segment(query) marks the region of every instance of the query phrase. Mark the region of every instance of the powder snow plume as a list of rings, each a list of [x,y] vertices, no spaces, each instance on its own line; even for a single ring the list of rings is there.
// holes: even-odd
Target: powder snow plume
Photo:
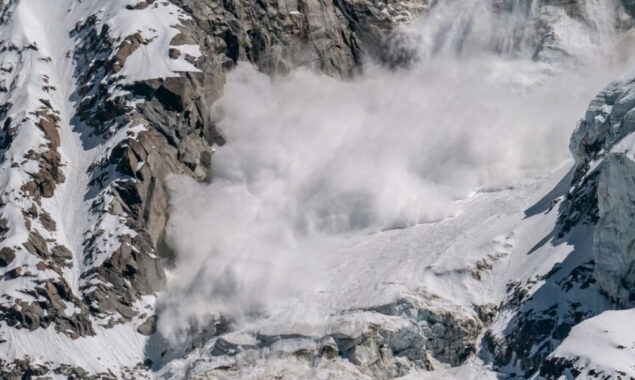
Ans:
[[[326,270],[326,263],[337,262],[337,251],[358,236],[450,218],[462,212],[457,203],[475,192],[507,187],[568,159],[567,141],[588,101],[620,69],[623,45],[615,36],[615,5],[611,2],[587,1],[596,16],[591,26],[558,13],[554,28],[577,31],[570,41],[564,32],[558,46],[535,40],[536,2],[510,1],[507,9],[495,10],[487,0],[449,1],[439,5],[408,30],[403,30],[396,49],[411,49],[415,58],[408,69],[390,70],[368,61],[363,75],[347,80],[334,79],[303,69],[272,78],[243,63],[228,75],[223,97],[215,105],[214,116],[227,142],[213,156],[213,180],[205,185],[186,178],[171,178],[171,213],[167,239],[179,258],[171,274],[169,289],[160,302],[159,332],[174,342],[184,341],[193,326],[202,326],[220,315],[237,324],[284,314],[301,319],[322,318],[335,311],[336,306],[311,303],[312,295],[337,283]]]

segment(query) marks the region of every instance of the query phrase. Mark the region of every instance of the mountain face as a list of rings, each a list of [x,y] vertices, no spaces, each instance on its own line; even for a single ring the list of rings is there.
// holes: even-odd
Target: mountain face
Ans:
[[[415,0],[155,1],[4,0],[0,6],[0,190],[0,377],[10,379],[53,378],[290,378],[546,378],[635,377],[632,303],[635,298],[635,157],[635,77],[629,75],[635,3],[628,1]],[[531,133],[511,139],[509,151],[549,139],[549,123],[578,106],[577,99],[617,78],[594,98],[569,139],[573,163],[548,161],[551,150],[533,152],[517,166],[536,161],[550,164],[538,174],[521,171],[520,178],[498,174],[517,168],[492,164],[515,156],[503,149],[484,156],[461,135],[460,144],[448,142],[457,132],[415,133],[397,126],[446,120],[432,115],[466,112],[462,125],[484,135],[496,121],[513,129],[525,119]],[[242,241],[268,254],[284,249],[318,252],[320,256],[264,263],[252,273],[220,260],[260,262],[261,256],[241,256]],[[373,157],[368,174],[340,159],[323,166],[319,159],[332,145],[352,150],[355,160]],[[398,181],[386,191],[392,195],[423,178],[432,183],[390,199],[387,212],[376,204],[385,194],[365,190]],[[245,199],[231,191],[243,186],[262,203],[255,225],[234,220],[251,212]],[[491,170],[458,190],[445,174],[471,178],[474,160]],[[441,97],[463,91],[470,94],[453,108],[424,107],[452,102]],[[265,282],[248,282],[270,269],[274,292],[259,293]],[[405,167],[417,166],[416,177],[384,177]],[[402,163],[386,145],[414,151]],[[440,205],[438,212],[412,213],[419,203]],[[198,253],[202,246],[222,251],[230,243],[229,255]],[[297,153],[295,161],[275,161],[280,151]],[[300,196],[276,197],[293,189],[298,172]],[[330,97],[336,98],[325,112],[310,111]],[[501,106],[481,117],[479,102]],[[206,226],[209,216],[222,215],[221,226]],[[292,169],[299,162],[318,162],[307,171]],[[307,120],[325,119],[339,127],[309,124]],[[419,115],[393,104],[423,107]],[[264,228],[279,223],[291,226],[281,232]],[[507,130],[492,129],[503,146]],[[360,141],[349,128],[360,122]],[[419,194],[396,212],[400,200]],[[299,139],[280,126],[304,133]],[[368,94],[373,103],[354,103]],[[348,176],[356,183],[340,189]],[[334,195],[317,201],[313,193]],[[267,306],[272,297],[286,302]],[[419,168],[416,157],[431,164]],[[224,307],[239,302],[248,308]],[[282,167],[293,175],[277,175]],[[343,140],[329,140],[341,131]],[[249,121],[258,128],[242,128]]]
[[[153,333],[154,296],[166,283],[163,265],[174,258],[163,239],[168,212],[168,198],[163,181],[171,173],[184,174],[201,181],[208,179],[212,144],[223,144],[210,118],[210,106],[221,94],[225,73],[240,60],[251,61],[272,72],[305,63],[330,73],[351,73],[359,63],[365,47],[389,32],[397,22],[425,4],[397,4],[384,11],[364,2],[333,5],[312,2],[272,3],[230,2],[222,4],[194,2],[67,2],[9,1],[2,5],[2,116],[3,122],[2,145],[2,302],[3,376],[43,375],[49,370],[80,377],[88,370],[106,373],[143,363],[143,336]],[[88,347],[107,343],[99,338],[112,332],[121,337],[125,355],[115,355],[114,366],[98,363],[99,351],[77,362],[83,340]],[[61,360],[45,364],[58,355],[35,355],[34,346],[50,341],[60,342]],[[306,45],[314,53],[294,59]]]

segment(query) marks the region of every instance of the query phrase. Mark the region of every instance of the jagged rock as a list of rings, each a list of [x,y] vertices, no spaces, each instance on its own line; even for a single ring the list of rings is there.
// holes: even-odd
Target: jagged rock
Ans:
[[[169,57],[172,59],[176,59],[180,57],[181,53],[179,49],[174,48],[170,48],[169,53]]]
[[[34,330],[41,327],[45,328],[52,324],[59,333],[65,334],[74,339],[81,336],[94,335],[94,331],[86,309],[73,294],[65,280],[59,281],[45,280],[47,281],[38,281],[41,285],[34,288],[32,296],[38,300],[28,303],[17,299],[11,307],[0,306],[0,314],[9,326]],[[68,310],[68,304],[72,305],[75,310]]]
[[[0,251],[0,267],[5,267],[11,263],[15,258],[16,257],[15,252],[16,251],[12,249],[7,247],[3,247]]]
[[[240,61],[249,61],[266,73],[284,72],[301,65],[334,75],[347,76],[359,70],[364,55],[372,55],[390,66],[405,66],[414,58],[407,46],[388,49],[391,30],[427,6],[426,0],[379,2],[364,0],[344,0],[332,2],[309,0],[204,2],[197,0],[176,0],[193,17],[179,25],[166,56],[173,60],[186,58],[200,70],[173,77],[126,82],[118,76],[131,55],[144,44],[152,43],[140,33],[112,38],[108,24],[101,24],[99,12],[77,22],[71,34],[74,50],[67,53],[74,63],[77,90],[70,94],[77,108],[68,130],[80,134],[85,151],[105,151],[89,167],[90,188],[80,195],[90,204],[91,226],[86,226],[79,252],[72,252],[51,238],[39,225],[53,234],[60,223],[42,208],[42,198],[51,198],[65,178],[60,152],[59,114],[50,98],[41,100],[43,107],[29,114],[39,117],[35,125],[47,140],[48,151],[32,150],[25,158],[39,163],[39,169],[22,188],[25,197],[33,200],[31,209],[22,209],[29,235],[23,251],[38,257],[37,265],[23,265],[4,274],[3,281],[29,276],[36,285],[23,291],[39,300],[31,303],[16,299],[12,307],[0,310],[4,318],[18,328],[36,329],[51,326],[73,338],[94,334],[93,321],[105,327],[133,320],[140,312],[136,301],[163,288],[166,281],[160,257],[174,259],[174,253],[165,243],[165,227],[168,217],[168,195],[163,181],[170,174],[184,174],[201,181],[209,180],[212,156],[210,145],[225,143],[210,115],[210,106],[221,94],[226,72]],[[338,332],[320,338],[259,336],[258,344],[239,344],[223,336],[215,338],[211,355],[229,356],[248,351],[265,350],[275,344],[294,346],[288,355],[310,363],[318,359],[353,362],[365,374],[377,377],[401,376],[412,368],[431,369],[435,360],[453,366],[460,365],[476,352],[477,338],[484,325],[491,322],[495,307],[488,305],[477,307],[478,318],[453,310],[440,310],[403,300],[363,311],[408,322],[396,328],[389,324],[370,324],[359,334]],[[632,242],[626,241],[633,224],[619,222],[632,217],[632,207],[616,207],[632,200],[627,190],[632,186],[632,167],[622,152],[608,156],[596,172],[587,173],[591,164],[607,152],[594,146],[614,130],[604,124],[597,129],[582,127],[573,138],[579,172],[567,203],[570,211],[561,223],[571,226],[597,222],[597,266],[583,265],[571,273],[577,281],[564,278],[560,289],[591,283],[590,274],[595,269],[597,281],[610,293],[618,293],[621,287],[632,293]],[[526,316],[538,318],[515,320],[518,328],[509,341],[500,343],[501,355],[528,354],[532,344],[564,337],[578,313],[559,321],[549,318],[549,310],[529,310]],[[75,261],[80,263],[80,293],[75,295],[65,281],[38,281],[36,270],[61,274]],[[21,125],[7,116],[11,105],[3,105],[0,110],[4,125],[0,137],[0,147],[7,150]],[[38,376],[48,371],[26,363],[14,372],[2,372],[9,364],[0,369],[2,376]],[[581,0],[543,2],[564,7],[566,12],[580,18]],[[156,319],[152,309],[137,331],[149,336],[155,331]],[[630,124],[629,103],[616,103],[612,117],[623,117],[624,125]],[[213,326],[192,346],[199,347],[211,337],[225,333],[226,327]],[[17,250],[5,247],[0,252],[0,267],[14,262]],[[25,46],[3,45],[4,52],[41,51],[36,44],[30,42]],[[86,377],[85,370],[61,366],[56,373],[67,376]],[[124,6],[133,13],[159,4],[150,0]],[[477,261],[473,274],[478,278],[494,264],[488,260]],[[203,53],[201,57],[189,56],[183,44],[197,44]],[[557,50],[556,38],[543,40],[540,51]],[[535,358],[526,358],[530,369],[543,357],[539,349]],[[504,306],[516,307],[527,300],[519,289],[519,300]],[[615,252],[628,254],[618,257],[625,265],[616,268]],[[0,233],[8,232],[7,222],[0,219]],[[617,270],[621,270],[615,282],[606,281]],[[56,92],[46,79],[45,92]],[[67,317],[68,303],[76,310]],[[12,67],[1,69],[11,73],[19,69]],[[2,91],[11,91],[11,86],[2,84]],[[0,5],[3,15],[9,4]],[[502,8],[511,2],[496,2]],[[605,190],[607,183],[618,187]],[[49,63],[52,58],[38,57]]]
[[[63,364],[56,366],[49,363],[39,364],[32,362],[29,356],[9,362],[0,358],[0,375],[2,379],[11,380],[38,379],[44,379],[49,378],[52,374],[64,376],[69,380],[115,380],[118,378],[111,373],[101,373],[91,374],[81,367]]]
[[[627,79],[610,84],[591,102],[585,117],[580,123],[572,135],[570,148],[576,162],[576,166],[572,189],[567,196],[568,207],[560,221],[566,229],[585,222],[595,225],[593,245],[595,265],[594,275],[602,289],[614,300],[628,300],[635,290],[635,251],[633,247],[632,229],[635,212],[632,193],[629,189],[635,180],[635,165],[631,151],[633,145],[632,134],[635,130],[635,102],[633,82]]]
[[[400,300],[395,303],[370,309],[388,315],[407,315],[418,323],[425,338],[425,347],[435,359],[453,366],[460,365],[472,354],[476,351],[476,339],[483,326],[477,319],[465,316],[460,313],[444,310],[440,310],[430,307],[418,306],[406,300]]]
[[[322,360],[337,362],[343,360],[354,365],[361,375],[376,378],[390,378],[402,376],[415,369],[432,370],[436,362],[442,362],[454,366],[462,364],[475,352],[477,339],[483,325],[476,318],[427,305],[420,305],[416,302],[400,299],[392,303],[362,310],[347,310],[327,321],[326,335],[319,337],[311,337],[295,334],[267,335],[259,334],[227,333],[211,340],[204,350],[221,363],[232,363],[226,366],[228,373],[249,363],[255,356],[267,360],[286,356],[312,364]],[[214,373],[220,376],[226,370],[217,368]]]
[[[240,342],[234,342],[230,339],[220,336],[222,337],[217,338],[210,351],[210,354],[214,356],[231,355],[251,349],[255,349],[259,346],[255,344],[247,344]],[[337,349],[337,347],[334,348]]]
[[[90,312],[96,316],[107,314],[119,313],[121,318],[110,319],[110,323],[120,323],[128,321],[139,312],[132,307],[135,300],[145,294],[151,294],[163,288],[166,280],[163,269],[158,257],[149,255],[150,247],[144,246],[139,242],[146,238],[121,236],[121,246],[100,266],[83,274],[85,279],[100,280],[98,285],[85,285],[85,289],[93,289],[89,292],[85,290],[84,297],[86,304],[90,305]]]
[[[60,144],[60,138],[57,125],[56,123],[58,119],[55,115],[48,112],[38,112],[40,117],[41,117],[38,125],[44,133],[46,138],[50,141],[52,149],[56,149]]]
[[[109,63],[111,70],[115,73],[119,72],[125,63],[128,57],[141,45],[147,43],[140,33],[136,33],[126,37],[121,43],[113,58]]]
[[[30,362],[30,358],[26,358],[21,360],[16,360],[11,363],[6,363],[4,360],[0,359],[0,373],[2,377],[8,380],[22,380],[26,378],[29,379],[34,377],[46,375],[48,373],[48,369],[45,365],[33,364]]]
[[[22,267],[18,266],[18,267],[4,273],[3,278],[4,281],[12,280],[21,276],[23,271]]]
[[[81,367],[72,366],[68,365],[61,365],[52,371],[55,373],[61,375],[68,376],[68,379],[86,379],[93,378],[96,376],[89,376],[89,373]]]
[[[69,266],[69,262],[72,262],[73,257],[72,253],[69,249],[65,247],[60,245],[56,245],[51,249],[51,253],[54,260],[58,265],[63,266]]]
[[[40,214],[39,219],[45,229],[49,231],[55,231],[56,229],[56,223],[54,219],[52,218],[50,214],[44,211]]]
[[[156,332],[157,318],[156,316],[150,316],[138,327],[137,331],[143,335],[148,336],[149,336]]]
[[[29,236],[28,242],[23,245],[26,250],[32,254],[42,258],[49,258],[50,254],[48,247],[45,240],[38,232],[34,231]]]
[[[575,366],[575,360],[563,358],[548,358],[543,364],[540,370],[539,374],[547,379],[554,379],[559,378],[564,375],[568,377],[577,378],[581,373]]]
[[[40,154],[30,151],[26,158],[39,161],[41,169],[36,174],[31,174],[32,180],[24,184],[22,190],[32,195],[37,202],[40,197],[49,198],[53,196],[56,184],[64,181],[64,176],[60,169],[60,164],[61,158],[59,154],[56,150],[48,150]]]
[[[150,5],[154,3],[154,0],[148,0],[146,1],[141,1],[134,5],[127,5],[126,8],[132,10],[141,10],[146,8]]]
[[[238,60],[247,60],[253,62],[264,71],[269,73],[283,71],[300,66],[308,66],[330,74],[347,75],[358,69],[364,53],[391,62],[383,43],[395,27],[424,9],[428,4],[427,0],[391,2],[390,5],[363,0],[349,0],[330,3],[311,0],[284,2],[266,1],[255,4],[242,0],[227,1],[217,6],[194,0],[180,0],[176,2],[193,17],[193,21],[186,25],[193,36],[215,61],[226,67],[233,67]]]
[[[624,155],[612,153],[605,157],[598,181],[598,200],[599,218],[594,237],[595,261],[595,277],[602,288],[610,295],[618,299],[623,288],[631,295],[635,295],[635,237],[633,233],[635,229],[635,194],[632,189],[635,188],[635,162]]]
[[[635,0],[621,0],[622,3],[627,11],[631,16],[635,17]]]

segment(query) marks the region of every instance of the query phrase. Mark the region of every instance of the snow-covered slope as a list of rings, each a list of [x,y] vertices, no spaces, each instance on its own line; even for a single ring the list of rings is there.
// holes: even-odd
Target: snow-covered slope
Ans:
[[[546,245],[528,255],[533,246],[556,226],[558,214],[557,207],[547,209],[551,200],[540,199],[567,173],[564,167],[544,178],[539,178],[513,188],[477,193],[459,203],[460,215],[437,222],[347,239],[345,246],[327,258],[325,285],[316,292],[311,289],[291,299],[287,298],[278,313],[244,324],[239,331],[212,339],[188,359],[171,361],[162,374],[179,377],[186,373],[203,374],[210,377],[232,375],[237,378],[306,377],[328,378],[330,373],[346,373],[353,378],[400,376],[413,370],[440,369],[472,361],[479,348],[479,339],[505,296],[506,285],[512,279],[522,281],[533,278],[536,273],[546,273],[570,254],[573,248],[570,244]],[[330,343],[333,347],[340,359],[330,361],[323,352]],[[536,205],[546,207],[543,212],[527,217],[525,211]]]
[[[101,175],[104,160],[117,145],[146,129],[125,115],[118,119],[105,121],[107,133],[100,133],[78,115],[91,98],[97,97],[95,78],[109,84],[100,101],[113,100],[134,108],[134,103],[125,100],[125,85],[149,77],[177,75],[176,71],[198,71],[184,59],[169,59],[169,38],[179,32],[174,28],[184,16],[178,8],[169,4],[156,4],[142,10],[131,8],[132,2],[67,1],[26,1],[4,2],[1,31],[2,53],[3,152],[1,182],[2,194],[2,299],[0,309],[2,317],[0,356],[6,371],[11,372],[10,363],[17,359],[25,359],[25,365],[71,364],[92,372],[120,371],[142,362],[143,336],[135,332],[139,311],[152,310],[152,298],[140,298],[140,293],[152,293],[152,285],[123,297],[107,290],[101,296],[98,290],[122,286],[116,275],[100,276],[101,269],[138,233],[125,224],[125,216],[108,213],[113,198],[111,186],[94,186],[95,178]],[[128,297],[127,314],[123,309],[111,310],[98,305],[105,302],[115,305]],[[126,57],[137,67],[156,67],[156,70],[126,70]],[[137,252],[151,261],[157,261],[152,249]],[[132,325],[108,329],[119,321],[132,319]],[[140,49],[129,48],[131,36],[140,41]],[[122,70],[114,70],[115,64],[123,65]],[[165,61],[165,68],[153,63]],[[109,346],[103,350],[85,348]],[[113,70],[108,70],[108,63],[113,63]]]
[[[221,140],[207,111],[222,89],[224,74],[239,58],[255,60],[272,45],[289,45],[289,40],[272,39],[266,34],[248,34],[246,25],[263,24],[272,35],[293,34],[297,45],[319,40],[318,52],[329,59],[332,70],[352,72],[364,43],[356,41],[351,25],[339,9],[345,5],[323,7],[303,2],[281,6],[270,22],[257,13],[270,6],[228,2],[213,9],[203,2],[131,1],[23,1],[2,1],[0,94],[2,126],[1,140],[0,265],[0,377],[7,378],[53,374],[61,376],[122,378],[133,372],[146,373],[146,347],[155,327],[155,293],[166,285],[163,264],[174,259],[163,238],[168,212],[164,178],[171,173],[184,174],[201,181],[209,176],[210,143]],[[397,13],[406,21],[422,4],[397,4],[381,17],[382,23],[364,35],[377,39],[395,26]],[[371,15],[356,23],[356,31],[365,32],[364,25],[378,23],[374,6]],[[326,17],[332,20],[327,38],[314,30]],[[312,9],[310,17],[297,17],[298,9]],[[207,22],[216,16],[225,22]],[[292,24],[294,31],[282,30]],[[368,3],[357,10],[363,13]]]
[[[272,80],[243,66],[231,73],[218,107],[218,125],[228,142],[214,153],[212,185],[195,185],[176,179],[172,182],[172,217],[167,234],[181,259],[167,293],[162,296],[158,327],[169,355],[157,367],[161,378],[196,376],[204,378],[328,378],[335,374],[349,378],[412,376],[441,376],[523,378],[580,374],[558,350],[570,332],[586,328],[581,322],[610,309],[629,307],[607,296],[603,276],[621,285],[626,274],[603,274],[605,263],[627,271],[628,266],[598,250],[598,244],[609,244],[609,253],[627,256],[630,235],[629,176],[618,170],[609,182],[610,169],[593,174],[601,149],[611,150],[612,144],[603,134],[627,124],[608,118],[613,102],[626,105],[617,118],[629,111],[627,81],[610,87],[593,102],[571,141],[574,167],[564,159],[568,138],[589,100],[609,81],[629,68],[628,18],[619,3],[587,1],[560,6],[546,2],[504,2],[494,9],[489,1],[439,2],[405,40],[420,54],[408,71],[395,73],[368,67],[364,76],[343,84],[305,72]],[[611,368],[609,376],[628,372],[621,359],[611,365],[591,363],[585,372]]]
[[[575,131],[574,125],[602,86],[632,69],[634,5],[627,0],[484,0],[198,1],[4,0],[0,6],[0,280],[0,378],[286,378],[571,378],[635,376],[632,325],[634,185],[633,75],[626,75],[597,94]]]

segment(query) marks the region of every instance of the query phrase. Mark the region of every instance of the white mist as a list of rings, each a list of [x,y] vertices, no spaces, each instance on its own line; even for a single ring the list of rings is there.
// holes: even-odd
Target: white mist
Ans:
[[[509,9],[495,12],[489,0],[449,1],[440,3],[411,30],[404,31],[421,58],[408,70],[389,71],[368,62],[364,75],[346,81],[302,70],[272,79],[243,63],[229,74],[223,97],[216,103],[214,115],[227,142],[214,153],[212,184],[199,184],[188,178],[170,178],[171,214],[167,235],[179,258],[168,291],[160,301],[159,331],[174,341],[182,341],[192,323],[204,324],[220,314],[239,324],[283,314],[289,319],[322,318],[342,305],[311,302],[321,291],[337,289],[339,281],[327,269],[338,265],[338,250],[349,242],[379,231],[431,222],[457,215],[457,201],[476,191],[495,190],[547,171],[568,158],[568,137],[592,96],[615,75],[620,66],[613,57],[623,55],[614,30],[618,7],[613,2],[587,0],[587,6],[595,15],[590,24],[576,21],[557,9],[545,16],[535,2],[509,1]],[[556,47],[539,49],[535,27],[538,18],[547,17],[560,38]]]

